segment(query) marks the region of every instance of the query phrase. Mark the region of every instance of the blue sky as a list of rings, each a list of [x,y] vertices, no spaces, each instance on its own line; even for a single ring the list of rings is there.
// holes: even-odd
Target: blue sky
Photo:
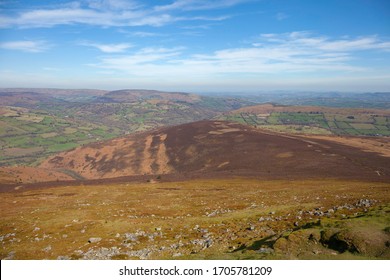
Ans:
[[[390,0],[281,0],[178,0],[162,1],[114,0],[36,1],[0,0],[0,87],[39,87],[112,89],[135,88],[190,91],[195,92],[234,91],[299,90],[334,91],[390,91]]]

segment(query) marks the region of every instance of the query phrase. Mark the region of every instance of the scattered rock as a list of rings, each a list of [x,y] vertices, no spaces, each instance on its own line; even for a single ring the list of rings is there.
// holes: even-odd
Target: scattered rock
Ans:
[[[1,236],[0,237],[0,242],[8,238],[17,235],[14,233],[8,233],[8,234]]]
[[[101,248],[95,249],[91,249],[82,255],[82,259],[93,260],[106,260],[110,259],[114,256],[120,254],[120,250],[116,247],[107,248],[103,247]]]
[[[373,206],[376,202],[376,200],[364,199],[360,199],[356,204],[355,202],[355,206],[358,207],[368,207],[366,208]]]
[[[134,242],[138,240],[138,235],[134,233],[126,233],[124,234],[125,238],[125,242],[124,240],[125,243]]]

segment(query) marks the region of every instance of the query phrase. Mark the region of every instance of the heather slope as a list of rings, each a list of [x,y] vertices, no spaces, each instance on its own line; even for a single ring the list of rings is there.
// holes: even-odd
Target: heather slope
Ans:
[[[235,123],[220,121],[201,121],[192,123],[153,130],[111,140],[87,145],[51,157],[42,163],[41,167],[51,169],[69,169],[88,179],[110,178],[136,175],[187,174],[193,177],[222,176],[252,176],[266,178],[338,178],[380,180],[386,180],[390,179],[389,158],[337,143],[319,139],[311,139],[300,136],[290,136],[271,133]]]

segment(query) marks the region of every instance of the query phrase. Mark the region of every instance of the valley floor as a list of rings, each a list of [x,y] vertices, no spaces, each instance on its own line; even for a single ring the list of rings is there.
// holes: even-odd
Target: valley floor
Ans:
[[[262,180],[236,178],[229,180],[190,180],[183,182],[108,183],[96,185],[77,185],[38,189],[25,189],[0,193],[1,207],[0,227],[0,259],[390,259],[390,184],[382,182],[368,182],[333,180]]]

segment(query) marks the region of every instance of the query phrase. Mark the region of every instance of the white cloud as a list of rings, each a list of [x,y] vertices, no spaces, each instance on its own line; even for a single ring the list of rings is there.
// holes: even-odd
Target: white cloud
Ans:
[[[145,25],[154,26],[160,26],[174,21],[176,20],[169,15],[164,14],[158,15],[151,15],[141,11],[124,11],[119,13],[111,11],[101,11],[89,9],[83,9],[79,8],[75,9],[69,8],[60,8],[62,9],[40,10],[35,10],[23,13],[17,17],[10,18],[0,18],[0,26],[6,27],[15,25],[23,28],[44,27],[52,27],[58,25],[82,24],[104,26],[141,26]]]
[[[378,49],[376,50],[390,51],[390,42],[381,41],[377,36],[368,36],[351,39],[335,40],[325,36],[315,36],[310,33],[311,32],[302,31],[298,32],[295,32],[279,34],[262,34],[259,39],[260,44],[265,42],[271,44],[273,43],[295,49],[302,49],[322,51],[342,52],[349,51],[373,50]]]
[[[145,48],[138,51],[131,55],[120,56],[108,57],[102,58],[101,64],[93,65],[98,67],[128,72],[129,71],[136,70],[144,65],[151,63],[157,64],[160,62],[166,62],[170,59],[178,56],[183,48],[178,47],[176,48]]]
[[[45,41],[37,41],[25,40],[23,41],[12,41],[4,42],[0,43],[0,48],[11,50],[15,50],[19,51],[35,53],[43,52],[51,48],[51,45],[49,44]]]
[[[86,0],[88,7],[95,9],[102,10],[126,10],[138,8],[139,6],[135,1],[123,0]]]
[[[148,6],[139,4],[134,1],[114,0],[86,0],[79,1],[69,2],[49,8],[45,8],[23,11],[13,16],[5,15],[0,15],[0,28],[19,27],[24,28],[53,27],[59,25],[86,24],[86,25],[107,26],[123,27],[138,26],[161,26],[180,21],[218,21],[225,20],[228,16],[205,17],[192,15],[191,17],[178,14],[185,10],[200,10],[229,7],[249,0],[208,1],[189,1],[189,0],[175,2],[172,5],[184,6],[181,10],[164,8],[166,6]]]
[[[387,51],[389,42],[385,42],[375,37],[364,37],[339,40],[321,36],[314,36],[306,32],[294,32],[283,34],[262,34],[251,47],[222,49],[211,53],[186,55],[182,48],[162,49],[142,49],[131,55],[120,55],[101,58],[99,63],[92,65],[95,67],[113,71],[133,78],[139,81],[150,81],[175,84],[179,81],[212,85],[220,85],[232,83],[254,85],[265,81],[274,79],[275,83],[279,80],[290,81],[291,85],[296,80],[306,84],[310,81],[315,81],[347,76],[353,77],[358,76],[363,77],[368,73],[374,80],[373,69],[369,69],[364,65],[359,65],[359,56],[361,51]]]
[[[145,32],[140,31],[136,32],[126,32],[127,34],[137,37],[157,37],[164,36],[163,34],[159,33],[149,32]]]
[[[231,7],[239,4],[251,1],[252,0],[177,0],[167,5],[156,6],[155,9],[157,11],[182,10],[186,11],[203,10],[218,9]]]
[[[124,52],[128,49],[132,47],[132,45],[127,43],[111,44],[103,44],[88,42],[81,42],[80,45],[92,47],[96,48],[105,53],[120,53]]]

